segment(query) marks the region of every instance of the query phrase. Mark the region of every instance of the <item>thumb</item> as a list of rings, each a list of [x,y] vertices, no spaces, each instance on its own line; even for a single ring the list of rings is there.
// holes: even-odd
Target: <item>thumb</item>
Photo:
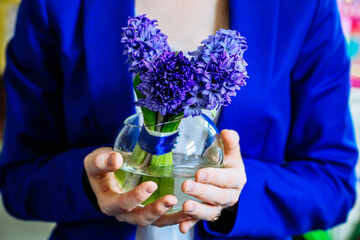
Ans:
[[[239,139],[240,140],[239,136],[237,132],[233,130],[222,130],[220,135],[224,146],[225,154],[225,165],[231,164],[233,162],[239,162],[241,161],[238,161],[242,159],[240,151]]]
[[[89,176],[96,176],[98,177],[109,172],[111,172],[115,171],[121,167],[123,160],[120,154],[115,152],[107,151],[94,151],[93,153],[88,156],[85,160],[85,168]]]

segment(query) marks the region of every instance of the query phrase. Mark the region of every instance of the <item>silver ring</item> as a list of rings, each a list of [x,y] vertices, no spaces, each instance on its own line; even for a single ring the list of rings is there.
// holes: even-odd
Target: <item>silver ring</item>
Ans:
[[[216,216],[211,220],[213,222],[217,220],[218,220],[218,219],[221,215],[221,208],[218,204],[217,207],[218,212]]]

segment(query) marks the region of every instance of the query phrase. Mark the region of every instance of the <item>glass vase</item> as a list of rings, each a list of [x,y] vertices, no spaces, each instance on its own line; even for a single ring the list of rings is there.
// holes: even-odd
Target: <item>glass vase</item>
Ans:
[[[195,174],[200,168],[213,167],[218,168],[223,166],[223,146],[219,132],[214,123],[205,115],[201,115],[197,117],[190,117],[181,119],[176,131],[162,133],[160,129],[166,129],[169,124],[174,124],[174,121],[162,123],[152,126],[144,126],[143,116],[140,112],[129,117],[124,121],[124,125],[117,136],[114,145],[114,151],[121,153],[124,162],[120,170],[115,172],[119,184],[124,192],[130,191],[139,184],[146,181],[153,181],[158,184],[158,188],[141,206],[151,203],[163,196],[170,194],[177,196],[178,202],[169,212],[176,212],[181,210],[183,202],[190,199],[197,201],[199,200],[182,192],[181,187],[182,183],[188,179],[194,179]]]

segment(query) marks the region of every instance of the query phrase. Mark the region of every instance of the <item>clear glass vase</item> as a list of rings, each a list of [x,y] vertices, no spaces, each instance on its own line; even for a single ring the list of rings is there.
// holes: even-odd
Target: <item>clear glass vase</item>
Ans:
[[[188,179],[194,179],[195,174],[199,169],[207,167],[214,167],[218,168],[223,166],[223,146],[219,132],[214,123],[205,115],[201,115],[197,117],[190,117],[181,119],[180,124],[177,130],[172,132],[161,133],[159,129],[165,129],[168,124],[174,124],[174,121],[162,123],[154,126],[144,126],[143,115],[140,112],[127,118],[114,143],[114,151],[120,152],[123,157],[124,163],[120,170],[115,172],[118,181],[121,187],[124,192],[131,190],[139,184],[146,181],[153,181],[158,184],[158,188],[146,201],[141,204],[143,206],[150,203],[163,196],[170,194],[177,196],[178,202],[169,212],[176,212],[180,210],[184,201],[191,199],[197,201],[197,199],[182,192],[181,187],[182,183]]]

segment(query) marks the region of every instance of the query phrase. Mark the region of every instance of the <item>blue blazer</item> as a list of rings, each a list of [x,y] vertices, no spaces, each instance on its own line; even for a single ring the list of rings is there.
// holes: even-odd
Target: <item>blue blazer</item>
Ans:
[[[253,238],[282,239],[314,229],[326,229],[346,220],[347,214],[353,205],[355,197],[355,182],[354,167],[358,158],[348,106],[349,82],[349,64],[335,0],[310,0],[306,1],[272,0],[230,0],[230,25],[248,39],[248,49],[244,56],[248,64],[249,82],[234,99],[230,106],[223,108],[218,125],[220,129],[235,129],[241,136],[241,148],[248,180],[233,216],[232,225],[227,233],[218,232],[214,226],[204,222],[199,223],[196,229],[196,239]],[[97,211],[91,203],[82,181],[84,157],[98,147],[111,144],[124,119],[134,112],[131,80],[120,40],[122,28],[134,11],[134,1],[104,0],[24,0],[20,6],[15,35],[8,47],[5,80],[7,95],[7,113],[4,146],[0,161],[0,185],[5,205],[9,212],[19,218],[58,222],[51,239],[134,239],[135,226],[120,222]]]

